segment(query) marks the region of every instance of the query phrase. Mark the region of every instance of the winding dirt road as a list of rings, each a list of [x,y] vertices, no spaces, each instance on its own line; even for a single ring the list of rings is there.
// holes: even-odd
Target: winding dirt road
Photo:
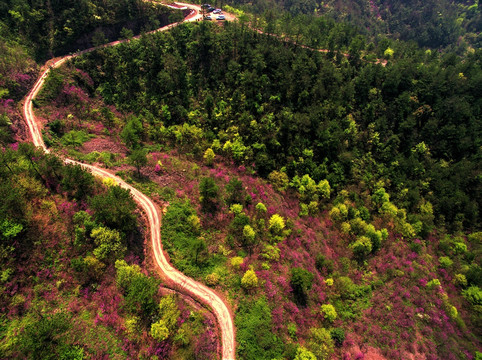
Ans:
[[[160,229],[160,217],[158,209],[152,200],[126,182],[102,168],[82,163],[69,159],[64,159],[64,163],[77,164],[90,171],[96,176],[113,179],[122,187],[129,190],[134,199],[144,210],[148,218],[151,238],[155,261],[163,275],[183,291],[209,307],[214,314],[221,332],[222,360],[235,360],[235,336],[232,316],[228,308],[221,298],[211,289],[204,285],[193,280],[171,266],[162,249]],[[23,113],[30,132],[33,144],[48,153],[49,151],[43,141],[41,131],[34,114],[32,101],[37,95],[44,83],[50,69],[58,67],[71,58],[96,50],[98,47],[82,51],[78,53],[46,62],[47,68],[41,75],[27,96],[23,108]],[[196,21],[202,19],[197,6],[181,3],[180,4],[191,8],[191,12],[183,21]],[[167,30],[179,24],[175,23],[153,31],[154,32]],[[99,47],[113,46],[129,40],[120,40]]]

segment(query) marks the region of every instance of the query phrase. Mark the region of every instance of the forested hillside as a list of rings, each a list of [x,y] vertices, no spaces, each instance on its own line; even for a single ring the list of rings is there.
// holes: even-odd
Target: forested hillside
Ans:
[[[155,357],[166,358],[167,354],[175,354],[181,358],[206,358],[216,351],[217,342],[212,317],[194,304],[185,302],[174,293],[159,289],[160,282],[154,274],[141,269],[146,267],[144,255],[143,228],[139,222],[135,204],[127,191],[109,182],[102,184],[78,166],[65,166],[55,155],[44,155],[29,144],[14,143],[0,150],[0,249],[0,357],[12,359],[69,359],[130,358],[145,359]]]
[[[338,57],[333,62],[328,55],[282,43],[275,39],[248,30],[242,26],[227,24],[224,31],[219,32],[205,23],[197,27],[182,27],[167,35],[145,38],[138,42],[101,51],[76,60],[76,65],[91,75],[94,82],[90,89],[96,89],[106,102],[135,114],[124,131],[138,132],[136,140],[128,145],[135,147],[142,138],[160,142],[171,140],[186,144],[187,150],[199,154],[208,147],[231,158],[239,164],[253,165],[259,175],[265,177],[283,172],[296,188],[300,186],[294,179],[307,174],[317,183],[326,178],[333,189],[339,191],[348,186],[356,186],[360,192],[386,188],[397,204],[413,216],[410,221],[414,225],[421,221],[419,211],[421,204],[429,202],[434,206],[435,224],[454,230],[476,229],[480,223],[480,181],[477,177],[480,153],[481,79],[479,51],[461,61],[454,55],[435,57],[420,51],[403,57],[384,66],[366,62],[352,56],[348,61]],[[417,234],[427,234],[417,225]]]
[[[235,310],[239,359],[357,358],[383,355],[387,359],[412,357],[465,359],[480,351],[480,176],[480,50],[461,59],[452,54],[440,56],[400,43],[385,66],[365,60],[369,52],[355,54],[356,33],[340,38],[326,54],[253,32],[244,23],[219,25],[205,23],[183,26],[75,59],[70,65],[52,73],[38,99],[41,116],[50,120],[44,135],[49,145],[83,161],[104,164],[154,197],[171,202],[161,228],[163,244],[176,268],[224,293]],[[349,57],[342,54],[344,48],[352,49]]]
[[[19,141],[27,139],[19,114],[19,102],[37,77],[37,61],[146,30],[180,16],[138,0],[61,2],[16,0],[0,6],[0,111],[0,358],[102,359],[219,359],[220,334],[212,314],[195,302],[164,287],[154,269],[151,250],[144,242],[145,222],[128,192],[109,180],[99,181],[78,166],[65,165],[55,153],[108,169],[145,193],[159,205],[168,204],[161,225],[163,247],[175,268],[214,289],[232,309],[236,328],[236,358],[245,360],[360,359],[482,359],[481,177],[482,53],[477,41],[479,11],[476,3],[372,1],[365,3],[327,1],[322,3],[269,1],[242,4],[262,17],[236,11],[240,21],[191,23],[82,55],[51,71],[33,105],[50,155]],[[453,47],[459,35],[461,47]]]
[[[347,1],[329,0],[320,3],[313,0],[264,0],[252,2],[241,0],[233,0],[227,2],[246,11],[262,15],[269,21],[277,18],[296,17],[301,25],[307,22],[310,17],[326,16],[339,22],[345,22],[357,28],[359,32],[368,35],[373,39],[381,39],[385,35],[392,39],[399,39],[405,41],[415,41],[419,46],[431,48],[449,48],[463,52],[469,47],[480,48],[481,42],[481,28],[482,20],[478,1],[440,0],[421,1],[417,0],[373,0],[367,1],[351,0]]]

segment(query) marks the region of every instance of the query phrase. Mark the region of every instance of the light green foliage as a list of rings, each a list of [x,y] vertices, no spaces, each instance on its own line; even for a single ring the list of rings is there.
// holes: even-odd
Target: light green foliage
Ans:
[[[388,217],[389,217],[393,218],[397,216],[398,212],[398,209],[393,203],[389,202],[383,202],[381,205],[380,209],[380,213]]]
[[[309,214],[312,215],[316,215],[316,214],[318,211],[318,207],[319,205],[317,201],[312,201],[308,204],[307,209]]]
[[[482,306],[482,290],[477,286],[472,286],[462,291],[462,294],[468,302],[469,301],[472,305],[477,306]]]
[[[151,318],[156,310],[155,296],[157,293],[159,285],[159,280],[147,276],[142,273],[137,265],[129,265],[123,260],[117,260],[115,264],[117,275],[116,282],[118,286],[122,288],[124,294],[126,309],[132,314],[140,316],[146,319]]]
[[[439,258],[439,261],[440,267],[444,268],[448,268],[452,266],[453,262],[450,258],[446,256],[443,256]]]
[[[275,245],[265,244],[264,247],[262,254],[261,252],[261,257],[269,261],[273,261],[275,262],[279,260],[280,256],[280,251],[279,247]]]
[[[289,184],[298,190],[299,195],[302,202],[308,203],[311,201],[317,201],[321,199],[319,198],[325,199],[329,198],[331,193],[331,188],[328,180],[322,180],[317,184],[307,173],[300,178],[296,175]]]
[[[480,232],[475,232],[468,235],[467,238],[469,242],[475,245],[481,244],[482,242],[482,231]]]
[[[209,166],[212,166],[216,155],[215,154],[212,148],[207,148],[203,156],[205,164]]]
[[[243,263],[243,258],[239,256],[238,256],[231,258],[230,262],[232,267],[237,270],[239,270],[240,267]]]
[[[170,333],[164,321],[161,319],[151,325],[150,333],[152,337],[156,340],[160,342],[165,340],[169,337]]]
[[[283,217],[278,214],[274,214],[270,217],[269,222],[269,230],[275,235],[281,235],[285,227],[285,222]]]
[[[390,199],[389,195],[383,187],[377,189],[372,196],[372,202],[377,206],[381,206],[384,204],[389,203],[389,199]]]
[[[468,284],[466,277],[464,274],[456,274],[454,277],[454,284],[461,287],[466,287]]]
[[[337,318],[337,314],[336,310],[333,305],[329,304],[323,304],[321,307],[321,311],[324,316],[324,318],[330,322],[331,323]]]
[[[447,313],[451,319],[455,320],[458,316],[458,311],[456,307],[452,305],[449,305],[447,309]]]
[[[277,191],[283,191],[287,189],[289,184],[289,179],[286,173],[285,172],[273,171],[268,175],[268,179],[269,181]]]
[[[465,254],[467,251],[467,246],[464,242],[460,242],[458,241],[453,244],[453,250],[455,254]]]
[[[83,130],[78,131],[76,130],[71,130],[71,131],[62,136],[61,140],[60,140],[63,145],[76,147],[81,146],[93,136],[88,134]]]
[[[366,234],[368,228],[368,224],[363,220],[362,219],[357,217],[357,218],[352,219],[349,223],[351,228],[351,231],[356,235],[362,235]]]
[[[120,233],[116,230],[112,230],[108,228],[104,227],[99,227],[92,230],[91,235],[97,247],[93,252],[96,257],[100,260],[106,260],[110,258],[118,258],[122,257],[126,249],[126,248],[122,241]]]
[[[171,331],[175,329],[180,313],[174,297],[173,295],[168,295],[161,298],[159,305],[159,316],[167,328]]]
[[[230,208],[230,212],[236,215],[240,214],[243,210],[243,206],[240,204],[232,204]]]
[[[344,234],[349,234],[352,230],[351,226],[349,222],[343,222],[340,227],[341,232]]]
[[[215,273],[210,273],[212,274],[208,274],[205,279],[207,285],[212,286],[214,286],[218,284],[220,280],[220,278],[219,274]]]
[[[195,214],[191,214],[187,219],[188,224],[191,226],[192,230],[193,233],[198,235],[199,233],[200,235],[201,227],[201,223],[199,217]]]
[[[433,288],[437,288],[441,287],[441,284],[439,280],[437,279],[433,279],[429,281],[426,285],[426,287],[431,289]]]
[[[266,214],[267,210],[266,206],[262,203],[260,202],[255,206],[256,210],[259,215],[263,215]]]
[[[288,335],[292,338],[290,339],[296,340],[297,338],[297,333],[298,329],[296,324],[294,323],[289,323],[287,327]]]
[[[317,360],[317,357],[311,352],[305,348],[300,346],[300,347],[297,348],[296,356],[295,356],[294,360]]]
[[[366,235],[371,241],[373,247],[372,251],[374,252],[378,250],[380,247],[383,239],[383,235],[382,231],[378,230],[375,230],[375,228],[372,224],[368,224],[366,232]]]
[[[258,279],[254,270],[251,269],[246,271],[241,281],[241,285],[247,290],[252,289],[258,286]]]
[[[0,233],[1,237],[7,240],[13,239],[15,237],[23,230],[23,225],[14,222],[7,219],[4,219],[2,223],[0,223]]]
[[[242,140],[238,134],[233,141],[228,140],[223,146],[223,150],[226,154],[231,155],[233,159],[239,162],[240,162],[244,159],[247,148],[244,144]]]
[[[100,261],[94,256],[87,255],[83,260],[84,263],[87,271],[88,276],[92,279],[97,280],[99,280],[103,274],[106,265]]]
[[[127,334],[131,337],[133,337],[138,334],[139,328],[139,317],[135,316],[131,316],[131,317],[126,318],[124,326],[125,326]]]
[[[141,140],[143,136],[143,129],[142,122],[136,116],[131,116],[124,127],[120,135],[123,140],[128,147],[132,149],[137,149],[140,145]]]
[[[316,357],[318,359],[325,360],[329,360],[334,351],[334,343],[328,330],[324,328],[310,328],[310,339],[308,343],[308,347]]]
[[[353,251],[354,255],[358,258],[362,259],[368,255],[372,250],[372,243],[370,239],[365,236],[361,236],[357,238],[357,239],[354,243],[350,244],[350,247]]]
[[[388,47],[384,52],[384,57],[385,59],[389,59],[393,56],[394,52],[394,50],[392,48]]]
[[[131,265],[128,265],[125,260],[116,260],[115,265],[117,272],[116,281],[117,285],[125,289],[128,287],[134,277],[141,275],[141,270],[139,266],[135,264]]]
[[[337,221],[341,221],[343,218],[341,214],[340,210],[338,206],[335,206],[330,210],[329,215],[332,220],[336,222]]]
[[[243,236],[248,244],[252,244],[254,242],[256,235],[256,233],[253,228],[249,225],[245,225],[243,229]]]

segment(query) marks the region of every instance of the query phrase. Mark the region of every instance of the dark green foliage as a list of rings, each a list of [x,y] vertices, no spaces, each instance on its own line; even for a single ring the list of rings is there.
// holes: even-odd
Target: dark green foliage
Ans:
[[[54,360],[59,358],[59,350],[65,351],[62,347],[63,342],[67,340],[64,335],[70,327],[69,318],[65,313],[60,312],[52,315],[43,315],[37,320],[26,325],[20,336],[19,342],[21,354],[27,358],[32,359],[50,359]]]
[[[307,300],[307,293],[311,288],[314,277],[312,273],[302,268],[294,267],[296,268],[291,269],[291,284],[295,298],[296,302],[301,305],[305,307]]]
[[[328,275],[332,273],[334,269],[334,265],[332,260],[331,259],[327,259],[323,254],[319,253],[316,255],[315,264],[316,268],[324,275]]]
[[[140,142],[143,136],[143,129],[141,121],[138,117],[132,116],[128,121],[121,133],[121,137],[124,141],[127,146],[132,149],[136,149],[140,146]]]
[[[250,302],[246,301],[241,303],[235,318],[235,323],[237,330],[237,341],[238,345],[237,352],[237,356],[242,359],[249,360],[269,360],[280,357],[283,353],[283,342],[272,332],[271,311],[267,304],[265,298],[258,299],[260,300]]]
[[[140,177],[140,168],[143,166],[147,165],[148,159],[147,161],[146,151],[143,149],[139,149],[132,151],[132,152],[129,156],[129,163],[134,166],[136,167],[138,176]]]
[[[91,206],[95,213],[94,217],[96,222],[103,223],[110,228],[120,230],[127,233],[135,230],[136,226],[136,218],[134,212],[137,207],[128,190],[124,189],[119,186],[110,186],[106,193],[97,195],[90,199]]]
[[[72,2],[58,2],[42,1],[32,2],[24,0],[8,0],[0,3],[0,30],[6,27],[10,30],[9,37],[27,44],[38,59],[43,59],[59,54],[86,48],[104,41],[94,41],[99,39],[97,34],[102,32],[104,37],[110,40],[117,39],[122,29],[126,27],[138,34],[142,28],[152,29],[168,22],[169,9],[151,3],[134,0],[115,1],[83,0]]]
[[[6,114],[0,114],[0,145],[5,146],[13,142],[13,138],[10,126],[12,124],[9,118]]]
[[[201,179],[199,186],[201,207],[202,211],[205,213],[213,214],[217,212],[219,208],[219,188],[216,184],[213,178],[209,177],[205,177]]]
[[[238,204],[243,204],[245,199],[244,191],[242,182],[237,178],[233,176],[228,183],[225,188],[226,192],[226,201],[227,205]]]
[[[337,347],[341,347],[342,346],[345,339],[345,331],[341,328],[334,328],[330,330],[330,333],[331,337],[335,343],[335,344]]]
[[[73,164],[71,165],[67,165],[64,169],[64,176],[61,182],[62,188],[73,198],[79,200],[85,200],[88,196],[92,194],[94,179],[93,175],[86,171],[82,169],[80,165]]]
[[[157,294],[160,283],[158,279],[141,274],[138,274],[132,278],[125,290],[125,301],[127,309],[133,314],[137,314],[145,319],[151,319],[151,316],[157,312],[158,305],[155,299],[155,295]]]

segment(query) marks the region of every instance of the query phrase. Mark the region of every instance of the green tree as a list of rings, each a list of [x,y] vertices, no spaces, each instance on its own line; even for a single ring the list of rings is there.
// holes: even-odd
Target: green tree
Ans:
[[[350,248],[352,249],[355,256],[356,257],[361,260],[365,258],[367,255],[371,253],[372,249],[372,243],[370,239],[366,236],[361,236],[357,238],[357,239],[354,243],[350,244]]]
[[[310,328],[310,339],[308,343],[308,347],[313,353],[317,359],[324,360],[329,360],[334,351],[334,343],[328,330],[324,328]]]
[[[128,158],[130,164],[137,168],[137,172],[139,178],[140,176],[140,168],[146,165],[147,165],[148,161],[147,159],[146,152],[144,149],[137,149],[132,151]]]
[[[241,281],[241,285],[246,289],[249,290],[257,287],[258,285],[258,279],[256,274],[254,270],[250,269],[245,272]]]
[[[307,301],[307,292],[311,289],[314,276],[312,273],[302,268],[296,267],[291,269],[291,284],[295,298],[298,304],[305,306]]]
[[[208,166],[212,166],[216,155],[212,149],[213,148],[207,148],[203,156],[205,164]]]
[[[269,229],[273,235],[281,235],[285,227],[285,222],[283,217],[278,214],[274,214],[270,217],[269,222]]]
[[[96,257],[100,260],[106,260],[112,258],[121,258],[125,254],[126,248],[122,240],[121,236],[119,232],[105,227],[100,227],[92,230],[91,235],[97,247],[93,252]]]
[[[129,190],[124,189],[119,186],[112,186],[108,188],[106,193],[100,194],[93,197],[90,201],[92,209],[95,211],[94,217],[97,223],[103,223],[108,227],[112,229],[118,229],[124,232],[129,232],[135,230],[136,226],[136,217],[134,213],[137,207],[130,194]]]
[[[294,360],[317,360],[316,356],[310,351],[305,348],[301,346],[297,348],[296,356],[295,356]]]
[[[151,326],[150,333],[153,338],[159,342],[161,342],[165,340],[169,337],[170,333],[169,330],[162,319],[161,319],[156,322],[152,323]]]
[[[218,210],[219,204],[219,188],[216,184],[213,178],[209,177],[205,177],[201,179],[199,187],[200,193],[201,210],[205,213],[215,214]]]
[[[330,322],[331,323],[337,318],[337,314],[336,310],[334,306],[330,304],[323,304],[321,307],[321,311],[324,316],[324,318]]]
[[[138,117],[132,116],[127,122],[121,133],[121,137],[127,146],[132,149],[137,149],[140,145],[140,143],[144,133],[142,123]]]

